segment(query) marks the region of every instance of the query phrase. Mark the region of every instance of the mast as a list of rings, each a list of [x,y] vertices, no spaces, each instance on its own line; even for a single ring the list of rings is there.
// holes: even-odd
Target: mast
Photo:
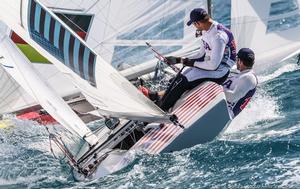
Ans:
[[[212,18],[212,5],[211,0],[207,0],[207,5],[208,13]]]

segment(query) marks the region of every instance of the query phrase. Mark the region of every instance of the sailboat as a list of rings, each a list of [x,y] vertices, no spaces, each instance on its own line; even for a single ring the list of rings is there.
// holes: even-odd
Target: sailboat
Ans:
[[[231,29],[235,36],[238,48],[249,47],[256,53],[256,63],[254,68],[257,73],[262,73],[277,65],[298,54],[300,49],[300,37],[298,34],[300,31],[299,23],[294,21],[299,19],[299,0],[291,0],[287,1],[281,0],[277,1],[273,0],[262,1],[236,0],[232,0],[231,13]]]
[[[107,60],[114,60],[112,56],[101,52],[114,44],[134,45],[141,45],[144,40],[137,39],[133,41],[132,36],[124,35],[116,38],[112,29],[108,32],[111,36],[99,33],[105,40],[98,41],[92,38],[84,38],[63,21],[58,13],[57,9],[72,12],[89,12],[105,1],[84,1],[85,9],[80,9],[81,5],[75,5],[70,1],[67,8],[65,2],[30,0],[17,0],[13,2],[5,0],[0,6],[3,11],[0,15],[1,20],[12,30],[51,62],[59,72],[76,88],[76,92],[85,99],[85,108],[79,107],[80,112],[74,110],[63,98],[64,94],[60,94],[56,87],[51,86],[47,80],[31,65],[30,61],[12,41],[10,37],[3,35],[0,45],[3,52],[2,67],[6,73],[16,81],[10,83],[12,87],[16,82],[65,128],[82,139],[86,143],[75,156],[65,149],[61,142],[56,140],[57,144],[65,151],[74,170],[74,174],[77,179],[98,178],[116,172],[129,164],[135,151],[144,151],[151,154],[176,151],[213,140],[228,126],[231,120],[227,110],[226,100],[221,86],[208,82],[198,87],[184,95],[171,112],[164,112],[151,101],[145,97],[127,80],[154,70],[151,62],[126,69],[120,73],[110,65]],[[164,9],[161,2],[146,1],[149,3],[148,15],[143,18],[145,11],[138,12],[138,14],[129,14],[119,26],[123,30],[130,31],[134,33],[144,32],[147,25],[143,23],[146,18],[154,22]],[[171,47],[178,43],[189,44],[170,52],[178,54],[184,53],[189,54],[196,50],[197,41],[191,44],[189,39],[194,35],[188,35],[191,37],[168,40],[150,40],[151,44],[168,43]],[[79,115],[93,115],[96,120],[106,118],[106,126],[96,131],[91,131]],[[164,1],[170,3],[182,21],[179,25],[185,23],[186,14],[181,12],[178,6],[178,2]],[[142,5],[120,12],[126,15],[134,8],[141,10],[145,5],[135,1],[131,5]],[[189,1],[188,6],[201,2],[206,9],[204,1]],[[151,123],[148,131],[143,128],[145,122]],[[191,29],[183,30],[184,35],[192,33]],[[285,55],[295,53],[295,49],[291,49]],[[117,21],[115,17],[111,17],[110,24]],[[140,31],[133,29],[142,24]],[[112,3],[115,9],[121,6]],[[105,48],[100,48],[99,43],[104,44]],[[132,3],[125,2],[128,8]],[[97,27],[89,29],[97,31]],[[221,118],[216,120],[215,115]],[[126,23],[132,23],[128,27]]]

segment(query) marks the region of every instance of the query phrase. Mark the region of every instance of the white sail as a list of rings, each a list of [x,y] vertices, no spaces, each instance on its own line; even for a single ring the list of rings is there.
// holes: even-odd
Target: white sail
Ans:
[[[36,106],[39,105],[37,101],[28,94],[6,71],[1,67],[0,72],[1,77],[0,78],[0,86],[4,87],[0,94],[0,114],[14,113],[15,112],[31,109]],[[42,78],[45,81],[52,87],[59,96],[64,97],[75,94],[79,93],[79,90],[73,85],[71,81],[60,72],[59,72],[55,66],[51,64],[35,63],[33,61],[32,65],[35,70]],[[9,30],[5,24],[0,21],[0,32],[4,34],[11,35],[11,30]]]
[[[141,94],[136,88],[109,65],[98,55],[75,33],[65,24],[61,22],[57,16],[50,11],[38,1],[34,0],[19,0],[11,1],[5,0],[0,6],[3,10],[0,14],[0,18],[12,29],[28,43],[38,50],[43,55],[49,59],[56,67],[73,81],[86,97],[89,102],[100,110],[103,115],[122,117],[132,119],[137,119],[147,121],[165,121],[169,119],[163,112],[148,99]]]
[[[231,29],[234,33],[238,44],[238,48],[247,47],[252,48],[256,54],[256,63],[255,67],[258,71],[263,70],[268,66],[278,63],[291,55],[295,55],[300,48],[300,24],[294,20],[299,20],[299,2],[296,0],[266,0],[262,1],[256,0],[232,0],[231,10]],[[289,21],[291,23],[285,23]]]
[[[0,93],[0,114],[4,114],[16,112],[25,110],[34,106],[39,105],[37,101],[30,96],[12,77],[1,67],[0,70],[0,85],[3,89]],[[36,72],[41,76],[44,81],[46,81],[57,94],[62,97],[67,97],[76,94],[80,92],[72,82],[60,72],[51,64],[38,64],[32,63],[33,67]],[[1,59],[0,62],[1,64]]]
[[[10,74],[20,85],[23,89],[35,99],[38,103],[60,123],[67,129],[85,139],[90,145],[94,145],[97,141],[97,137],[91,133],[90,129],[86,127],[86,126],[83,122],[73,111],[58,94],[56,94],[52,88],[46,83],[41,79],[35,71],[31,63],[21,52],[7,36],[2,34],[0,41],[0,51],[4,58],[2,65],[6,72]]]
[[[0,84],[1,88],[0,95],[0,114],[3,114],[13,112],[23,107],[28,107],[36,105],[35,101],[28,95],[25,92],[22,88],[5,70],[2,66],[1,66],[0,67]],[[3,64],[3,57],[0,61],[1,65]]]
[[[199,47],[199,39],[195,39],[195,27],[187,27],[186,23],[189,19],[190,11],[196,7],[200,7],[207,8],[206,0],[160,0],[156,1],[150,0],[136,0],[128,1],[110,0],[97,1],[87,0],[79,3],[69,0],[62,1],[42,0],[44,4],[56,13],[75,15],[93,16],[90,26],[87,31],[86,41],[92,49],[108,62],[119,69],[126,69],[123,74],[132,80],[131,73],[135,73],[134,78],[139,74],[143,74],[154,70],[156,60],[153,55],[146,45],[145,41],[149,42],[163,54],[185,55],[189,52],[194,50]],[[135,68],[126,68],[137,65]],[[137,73],[142,70],[144,72]]]
[[[150,41],[153,45],[157,45],[163,53],[184,54],[198,47],[198,40],[194,40],[194,27],[186,27],[186,23],[189,18],[189,11],[195,7],[202,7],[206,8],[206,1],[202,0],[192,0],[187,2],[183,0],[171,1],[154,1],[150,0],[136,1],[126,1],[122,3],[118,1],[101,1],[87,0],[79,4],[70,0],[63,1],[51,0],[43,0],[41,1],[57,14],[64,18],[63,21],[70,25],[76,25],[78,28],[72,27],[76,32],[81,31],[86,32],[85,40],[106,60],[116,66],[131,65],[136,63],[140,65],[125,70],[120,73],[128,79],[131,79],[154,70],[156,61],[151,51],[146,48],[145,40]],[[47,64],[34,64],[35,68],[60,96],[64,96],[79,92],[77,88],[62,74],[52,65]],[[6,110],[6,112],[15,111],[37,104],[31,99],[31,104],[16,103],[17,106],[12,109]],[[135,61],[125,52],[133,48],[134,53],[137,57]],[[158,32],[141,31],[140,29],[150,27]],[[130,39],[125,36],[136,36],[135,28],[139,32],[137,39]],[[88,19],[92,14],[92,20]],[[117,18],[122,16],[122,20]],[[31,98],[28,94],[27,98]],[[168,25],[163,24],[168,23]]]

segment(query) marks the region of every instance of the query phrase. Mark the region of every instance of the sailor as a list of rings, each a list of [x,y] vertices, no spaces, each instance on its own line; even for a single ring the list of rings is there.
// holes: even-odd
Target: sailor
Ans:
[[[194,57],[173,57],[175,56],[166,57],[169,63],[174,64],[181,63],[188,67],[183,73],[178,75],[172,85],[164,92],[155,93],[151,92],[146,92],[151,99],[154,99],[158,96],[162,95],[158,103],[159,106],[165,111],[172,107],[185,91],[190,90],[197,86],[204,81],[212,81],[221,84],[227,79],[231,67],[235,64],[236,58],[236,47],[233,35],[231,31],[222,25],[213,20],[203,8],[196,8],[190,12],[190,19],[187,23],[188,27],[193,24],[196,29],[198,34],[200,30],[202,34],[200,49]]]
[[[229,76],[229,78],[224,82],[223,86],[226,98],[228,103],[228,107],[231,117],[233,118],[239,114],[246,106],[254,94],[255,93],[258,81],[256,76],[252,69],[255,61],[255,54],[251,49],[247,48],[243,48],[238,51],[237,56],[237,69],[241,72],[233,76]]]

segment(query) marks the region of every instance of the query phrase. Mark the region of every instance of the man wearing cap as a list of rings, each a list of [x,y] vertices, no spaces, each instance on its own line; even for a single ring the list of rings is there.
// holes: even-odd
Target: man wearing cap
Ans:
[[[163,110],[167,111],[171,107],[172,107],[185,91],[190,90],[197,86],[204,81],[212,81],[221,84],[227,79],[231,67],[235,64],[236,58],[236,47],[233,35],[231,31],[222,25],[211,19],[205,9],[197,8],[190,12],[190,19],[187,23],[188,27],[193,24],[197,31],[201,31],[202,35],[199,52],[194,57],[167,57],[168,62],[174,64],[181,63],[188,67],[175,80],[175,85],[171,86],[164,94],[158,104]]]
[[[237,69],[241,72],[233,76],[229,77],[224,83],[223,86],[228,105],[228,107],[231,117],[233,118],[239,114],[246,106],[254,94],[256,90],[256,88],[258,81],[256,76],[252,69],[253,65],[255,61],[255,57],[254,53],[251,49],[247,48],[243,48],[238,51],[237,57]]]

